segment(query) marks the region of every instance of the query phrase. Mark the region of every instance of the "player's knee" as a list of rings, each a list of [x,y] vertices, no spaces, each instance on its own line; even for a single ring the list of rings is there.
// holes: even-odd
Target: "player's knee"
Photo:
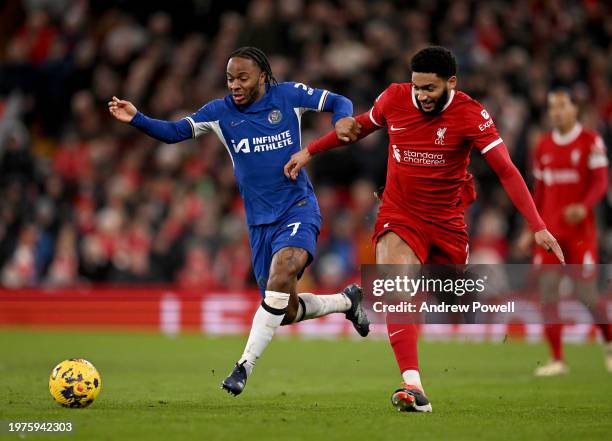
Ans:
[[[289,274],[285,273],[272,273],[268,279],[266,290],[282,292],[290,292],[293,284],[294,284]]]
[[[398,235],[392,231],[388,231],[378,239],[376,246],[376,262],[379,264],[420,264],[421,262],[413,249]]]
[[[291,292],[297,281],[298,275],[303,269],[307,261],[308,255],[305,250],[298,248],[285,248],[276,253],[273,259],[267,285],[267,289],[276,291],[287,292]]]

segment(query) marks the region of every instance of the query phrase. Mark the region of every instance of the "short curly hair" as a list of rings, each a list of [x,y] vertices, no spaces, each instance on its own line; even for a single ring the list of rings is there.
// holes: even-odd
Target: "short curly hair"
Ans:
[[[411,68],[412,72],[427,73],[433,73],[442,78],[447,79],[455,75],[456,75],[457,65],[456,59],[450,50],[440,46],[431,46],[421,50],[414,55],[411,61]]]

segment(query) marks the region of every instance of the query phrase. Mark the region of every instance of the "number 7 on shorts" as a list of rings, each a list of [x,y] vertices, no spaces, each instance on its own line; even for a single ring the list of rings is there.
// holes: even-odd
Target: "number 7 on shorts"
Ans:
[[[291,232],[290,237],[295,236],[296,232],[297,234],[298,229],[301,224],[301,222],[296,222],[294,223],[288,224],[287,227],[293,227],[292,234]]]

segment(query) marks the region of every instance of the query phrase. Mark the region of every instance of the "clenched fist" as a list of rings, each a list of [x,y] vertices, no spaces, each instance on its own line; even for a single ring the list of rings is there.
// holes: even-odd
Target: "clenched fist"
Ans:
[[[339,140],[346,142],[353,142],[357,140],[359,135],[361,131],[361,125],[352,117],[346,117],[337,121],[335,125],[336,134]]]

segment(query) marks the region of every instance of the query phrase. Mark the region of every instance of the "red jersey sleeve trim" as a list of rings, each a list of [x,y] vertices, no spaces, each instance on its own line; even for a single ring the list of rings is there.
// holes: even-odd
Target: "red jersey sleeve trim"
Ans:
[[[374,124],[379,127],[383,127],[383,125],[377,122],[374,117],[373,114],[374,107],[372,107],[369,112],[369,117],[373,124]]]
[[[481,150],[481,154],[485,154],[486,153],[498,145],[504,142],[503,141],[501,138],[498,138],[498,139],[492,142],[486,146]]]

